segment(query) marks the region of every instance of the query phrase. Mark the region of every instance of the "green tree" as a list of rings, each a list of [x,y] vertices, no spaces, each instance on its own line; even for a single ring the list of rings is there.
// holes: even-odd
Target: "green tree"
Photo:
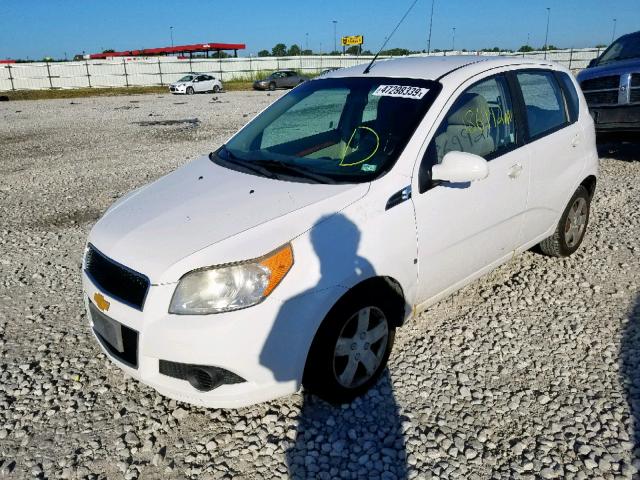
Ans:
[[[113,49],[106,49],[105,51],[104,49],[102,53],[113,53],[116,51]]]
[[[358,55],[360,51],[360,50],[359,46],[355,45],[354,45],[347,48],[345,53],[349,55]]]
[[[523,45],[516,51],[524,53],[533,51],[535,49],[529,45]]]
[[[301,51],[300,47],[298,45],[294,44],[290,46],[287,53],[288,56],[296,56],[300,55]]]
[[[264,49],[259,51],[258,54],[259,57],[266,57],[270,56],[270,52],[268,50]]]
[[[302,50],[301,54],[306,56],[313,55],[313,51],[310,49],[304,49],[306,50]]]
[[[272,55],[275,56],[285,56],[287,53],[287,49],[286,45],[282,43],[277,43],[272,49]]]

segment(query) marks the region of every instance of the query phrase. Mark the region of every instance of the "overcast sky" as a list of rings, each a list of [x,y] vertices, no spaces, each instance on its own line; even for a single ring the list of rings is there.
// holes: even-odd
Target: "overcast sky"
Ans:
[[[210,42],[246,43],[247,49],[242,55],[268,49],[278,42],[307,46],[315,51],[333,50],[333,20],[337,20],[337,35],[363,34],[365,38],[365,48],[376,51],[413,0],[388,1],[374,0],[363,1],[243,0],[235,2],[192,0],[109,0],[0,0],[0,58],[21,58],[40,59],[45,56],[60,58],[84,52],[93,53],[108,49],[123,50],[169,46],[171,25],[175,45]],[[612,35],[613,19],[617,17],[616,36],[640,29],[640,0],[549,0],[545,1],[497,0],[435,0],[431,48],[452,49],[454,26],[456,50],[498,47],[516,49],[528,40],[536,47],[544,44],[547,7],[552,8],[548,43],[563,47],[583,47],[609,43]],[[390,42],[389,47],[401,47],[417,50],[426,49],[432,0],[419,0],[411,14]]]

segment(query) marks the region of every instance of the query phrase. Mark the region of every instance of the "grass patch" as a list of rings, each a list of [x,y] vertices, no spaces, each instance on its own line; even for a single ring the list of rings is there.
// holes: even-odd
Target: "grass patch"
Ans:
[[[98,96],[113,96],[130,95],[147,94],[168,93],[168,87],[155,86],[145,87],[139,87],[90,88],[66,89],[44,90],[30,90],[1,92],[0,95],[5,95],[11,100],[32,100],[55,99],[76,98]]]

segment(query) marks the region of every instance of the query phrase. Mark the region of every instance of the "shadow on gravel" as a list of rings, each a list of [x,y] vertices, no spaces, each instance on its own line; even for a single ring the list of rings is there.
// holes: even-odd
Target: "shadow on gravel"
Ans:
[[[408,476],[407,458],[401,418],[387,369],[376,386],[350,404],[335,406],[305,392],[294,440],[285,448],[289,477],[295,480],[312,479],[358,479],[405,480]],[[280,309],[260,355],[260,363],[270,369],[278,382],[295,382],[300,376],[301,360],[294,355],[287,355],[287,345],[311,344],[310,331],[313,327],[305,323],[305,296],[318,295],[327,287],[323,281],[332,269],[340,269],[342,274],[353,277],[356,284],[359,278],[365,279],[375,274],[373,267],[367,260],[357,254],[361,235],[356,225],[344,216],[339,214],[321,219],[315,226],[326,220],[331,223],[332,238],[317,234],[319,228],[311,231],[311,240],[320,264],[320,279],[318,284],[284,303]],[[347,354],[333,357],[333,368],[344,375],[353,359]],[[364,374],[364,364],[356,362],[355,376]],[[369,352],[373,352],[376,344],[372,343]]]
[[[620,360],[621,363],[620,368],[621,382],[625,391],[631,416],[630,420],[632,429],[632,435],[630,439],[633,443],[633,455],[634,459],[640,458],[640,341],[640,294],[633,305],[627,320],[624,331],[621,343]]]
[[[638,135],[634,136],[630,134],[625,135],[621,134],[616,135],[611,134],[607,135],[599,135],[597,139],[597,145],[598,153],[600,158],[610,158],[625,161],[640,161],[640,141]]]

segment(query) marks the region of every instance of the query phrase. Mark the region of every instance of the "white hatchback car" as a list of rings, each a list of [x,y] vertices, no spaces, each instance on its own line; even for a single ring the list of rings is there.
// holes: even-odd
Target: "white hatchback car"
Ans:
[[[372,387],[385,367],[397,329],[411,316],[538,243],[543,253],[564,257],[577,250],[585,234],[598,171],[594,127],[584,99],[569,71],[552,63],[517,58],[475,57],[408,58],[382,61],[363,74],[364,66],[342,69],[299,86],[267,108],[217,150],[118,200],[92,228],[83,263],[83,289],[93,333],[110,359],[129,374],[171,398],[205,406],[238,407],[293,393],[301,386],[336,404],[350,400]]]
[[[210,92],[217,93],[223,88],[220,80],[209,75],[203,74],[188,74],[169,86],[169,91],[173,94],[189,94],[189,95],[202,92]]]

